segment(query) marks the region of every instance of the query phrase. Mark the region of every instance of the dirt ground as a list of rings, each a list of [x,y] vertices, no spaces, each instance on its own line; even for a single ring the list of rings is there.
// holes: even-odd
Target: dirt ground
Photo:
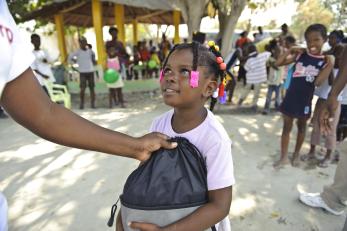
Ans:
[[[9,230],[23,231],[96,230],[114,230],[106,226],[111,207],[120,194],[127,176],[138,165],[137,161],[94,152],[63,147],[44,140],[34,135],[10,119],[1,119],[0,124],[0,188],[9,200]],[[299,168],[287,167],[275,171],[271,164],[279,155],[279,144],[282,121],[279,113],[274,112],[269,115],[254,114],[246,109],[237,109],[233,106],[217,106],[216,116],[224,126],[233,142],[233,153],[236,183],[233,189],[233,200],[229,216],[232,224],[232,230],[253,231],[265,230],[274,231],[341,231],[346,217],[331,215],[319,209],[311,209],[301,204],[298,200],[299,191],[320,192],[323,186],[331,183],[337,165],[333,164],[325,169],[303,164]],[[143,99],[139,97],[128,99],[128,108],[124,109],[115,108],[111,109],[100,108],[96,109],[74,110],[80,115],[102,126],[136,136],[146,133],[153,118],[168,110],[159,97]],[[308,153],[308,135],[301,153]],[[296,130],[291,137],[290,151],[293,149]],[[261,100],[258,105],[264,105]]]

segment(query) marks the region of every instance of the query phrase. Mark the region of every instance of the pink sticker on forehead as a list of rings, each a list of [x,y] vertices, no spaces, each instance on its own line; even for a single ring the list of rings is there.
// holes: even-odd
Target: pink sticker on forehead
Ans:
[[[197,71],[191,71],[190,80],[190,85],[193,89],[194,88],[198,87],[199,77],[199,72]]]
[[[163,79],[163,70],[160,70],[160,76],[159,81],[160,83]]]

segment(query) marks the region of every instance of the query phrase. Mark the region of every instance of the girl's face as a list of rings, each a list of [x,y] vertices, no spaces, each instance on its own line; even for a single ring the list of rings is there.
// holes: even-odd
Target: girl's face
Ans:
[[[307,32],[306,38],[307,48],[309,52],[310,53],[314,55],[320,55],[323,46],[326,41],[326,39],[324,39],[320,32],[316,31],[312,31],[308,33]]]
[[[330,35],[328,39],[328,42],[331,47],[337,46],[335,45],[339,42],[337,42],[337,37],[334,35]]]
[[[187,108],[192,108],[203,107],[204,104],[207,98],[211,96],[217,85],[217,82],[212,80],[210,75],[208,77],[207,71],[207,67],[198,66],[197,70],[199,73],[199,83],[198,87],[194,88],[190,87],[190,74],[192,70],[193,55],[190,49],[183,49],[174,51],[169,58],[165,68],[164,67],[163,73],[164,77],[160,84],[165,104],[173,107],[182,109]]]

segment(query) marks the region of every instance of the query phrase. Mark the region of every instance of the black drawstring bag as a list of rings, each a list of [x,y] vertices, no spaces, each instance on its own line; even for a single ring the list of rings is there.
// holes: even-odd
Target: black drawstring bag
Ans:
[[[121,213],[124,230],[129,231],[134,230],[127,226],[128,222],[134,221],[152,223],[161,226],[166,226],[189,215],[202,205],[208,202],[207,175],[207,171],[205,161],[198,149],[185,138],[181,137],[176,137],[170,140],[172,142],[177,142],[178,146],[174,149],[160,149],[152,154],[151,158],[131,173],[124,186],[123,193],[120,197],[121,203]],[[112,207],[111,216],[108,225],[112,226],[116,208],[116,204]],[[215,230],[213,226],[212,230]]]

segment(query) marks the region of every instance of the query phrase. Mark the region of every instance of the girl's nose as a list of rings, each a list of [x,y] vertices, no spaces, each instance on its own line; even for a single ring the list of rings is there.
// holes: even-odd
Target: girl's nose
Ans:
[[[176,82],[177,80],[176,74],[174,73],[170,73],[172,74],[168,74],[168,75],[163,78],[165,78],[167,82]]]

